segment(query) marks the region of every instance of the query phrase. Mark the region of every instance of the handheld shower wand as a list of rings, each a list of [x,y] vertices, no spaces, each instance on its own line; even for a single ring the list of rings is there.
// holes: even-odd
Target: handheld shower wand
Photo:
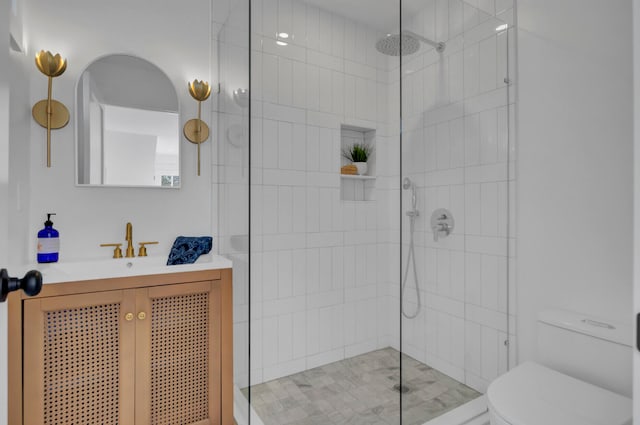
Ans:
[[[419,212],[417,209],[417,197],[415,185],[412,182],[407,176],[403,181],[403,189],[406,190],[411,189],[412,210],[406,212],[407,216],[411,217],[418,216]]]
[[[416,188],[412,181],[406,176],[403,181],[403,189],[407,190],[411,189],[411,197],[412,209],[406,212],[406,214],[410,219],[410,236],[408,256],[401,287],[401,310],[404,317],[411,319],[417,317],[421,310],[422,306],[415,255],[414,237],[415,225],[415,219],[419,216],[419,212],[417,208],[417,195]],[[409,268],[412,263],[413,273],[414,277],[417,306],[415,313],[410,314],[405,311],[404,302],[404,297],[408,280]]]

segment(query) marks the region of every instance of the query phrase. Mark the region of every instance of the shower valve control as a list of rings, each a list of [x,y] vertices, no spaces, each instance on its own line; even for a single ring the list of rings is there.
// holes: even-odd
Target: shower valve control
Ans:
[[[432,213],[430,223],[433,234],[434,242],[437,242],[440,238],[449,236],[453,230],[455,225],[453,217],[449,210],[443,208],[439,208]]]

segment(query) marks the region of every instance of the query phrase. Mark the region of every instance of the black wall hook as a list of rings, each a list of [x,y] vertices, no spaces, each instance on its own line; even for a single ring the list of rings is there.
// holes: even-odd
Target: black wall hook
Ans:
[[[42,274],[38,271],[34,270],[28,271],[22,279],[9,277],[8,273],[6,269],[0,269],[0,302],[6,301],[7,295],[11,292],[21,289],[29,296],[34,296],[40,293],[43,282]]]

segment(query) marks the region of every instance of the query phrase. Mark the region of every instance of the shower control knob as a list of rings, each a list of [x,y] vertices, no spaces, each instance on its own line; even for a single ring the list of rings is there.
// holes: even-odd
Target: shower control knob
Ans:
[[[434,242],[436,242],[442,237],[446,237],[450,235],[454,228],[455,223],[452,214],[447,210],[443,208],[439,208],[432,213],[430,223],[433,234]]]

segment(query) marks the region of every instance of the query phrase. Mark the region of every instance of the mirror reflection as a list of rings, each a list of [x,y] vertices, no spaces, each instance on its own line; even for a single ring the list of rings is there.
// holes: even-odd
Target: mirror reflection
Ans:
[[[157,187],[174,188],[180,186],[179,117],[179,103],[175,87],[162,70],[143,59],[132,56],[119,54],[102,57],[90,64],[82,74],[77,85],[77,146],[77,185]]]

